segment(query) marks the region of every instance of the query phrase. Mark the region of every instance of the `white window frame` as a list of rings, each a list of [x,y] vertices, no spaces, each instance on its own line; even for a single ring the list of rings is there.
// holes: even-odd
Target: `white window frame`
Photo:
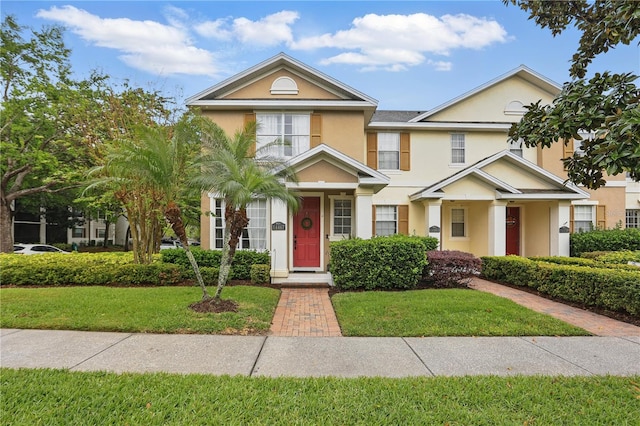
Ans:
[[[596,229],[596,205],[592,204],[575,204],[573,212],[573,233],[581,231],[586,232]],[[587,221],[591,226],[586,226]],[[577,224],[580,223],[580,226]]]
[[[391,170],[396,171],[400,170],[400,132],[378,132],[377,137],[377,146],[378,170]],[[381,161],[382,153],[397,153],[396,164],[386,167],[390,164],[381,165]]]
[[[469,239],[469,230],[468,211],[467,207],[456,206],[452,206],[449,210],[449,223],[450,227],[449,236],[453,240]],[[463,235],[454,235],[454,211],[462,210],[462,218],[463,222],[455,222],[455,224],[462,223],[463,225]],[[456,219],[460,219],[457,216]]]
[[[466,133],[450,133],[450,165],[455,166],[461,166],[466,164]],[[461,150],[462,156],[462,161],[459,161],[459,158],[454,158],[457,157],[453,154],[459,154]],[[461,147],[459,145],[461,141]],[[458,146],[455,145],[458,144]]]
[[[310,149],[311,137],[311,112],[293,112],[289,111],[279,112],[270,112],[266,111],[256,113],[257,128],[256,132],[257,148],[258,150],[265,145],[279,140],[286,143],[280,144],[275,148],[277,152],[270,151],[268,154],[282,158],[292,158]],[[293,116],[306,117],[306,126],[303,133],[294,133],[294,122],[291,123],[291,132],[287,134],[287,117],[295,117]],[[279,129],[274,133],[260,133],[266,131],[263,120],[268,116],[273,117],[279,117]],[[299,138],[298,144],[287,139]]]
[[[355,199],[353,196],[337,195],[329,195],[330,203],[330,229],[329,240],[332,241],[346,239],[350,238],[354,236],[355,226],[355,213],[354,209],[355,203]],[[350,228],[351,232],[347,234],[341,233],[335,233],[335,201],[350,201],[351,205],[350,213],[351,223]]]
[[[382,236],[393,235],[398,234],[398,205],[376,205],[375,213],[376,213],[375,221],[376,225],[375,236]],[[381,213],[381,209],[386,209],[389,208],[394,208],[394,215],[395,219],[393,220],[394,224],[394,232],[387,234],[380,234],[378,231],[378,224],[382,222],[393,222],[390,220],[379,220],[377,216]]]
[[[626,209],[625,212],[625,227],[628,228],[640,228],[640,209]],[[636,223],[632,223],[632,221],[634,222]]]
[[[518,156],[523,159],[524,153],[524,143],[522,138],[521,138],[516,141],[510,140],[508,142],[508,146],[509,152],[513,153],[513,154]]]
[[[269,249],[270,240],[269,219],[269,204],[267,199],[259,199],[247,205],[247,215],[249,219],[249,225],[244,229],[236,250],[265,251]],[[212,215],[210,237],[211,235],[210,248],[214,250],[220,250],[224,244],[224,236],[225,220],[224,216],[225,206],[224,199],[213,197],[211,200],[211,211]],[[264,247],[244,247],[251,244],[247,234],[253,229],[260,230],[264,229],[264,238],[259,238],[260,241],[264,240]],[[264,206],[259,208],[259,210],[264,210],[265,214],[264,219],[264,227],[252,226],[256,221],[256,216],[252,217],[251,212],[254,211],[256,203],[264,203]],[[222,238],[217,238],[218,230]],[[217,246],[218,241],[220,241],[220,247]],[[220,214],[215,214],[218,209]]]

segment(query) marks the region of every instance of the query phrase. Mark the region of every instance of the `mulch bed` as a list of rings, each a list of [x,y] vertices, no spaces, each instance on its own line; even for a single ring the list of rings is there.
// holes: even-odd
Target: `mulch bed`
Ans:
[[[196,312],[203,313],[210,313],[233,312],[238,312],[238,303],[232,300],[227,299],[223,299],[209,298],[189,305],[190,309]]]

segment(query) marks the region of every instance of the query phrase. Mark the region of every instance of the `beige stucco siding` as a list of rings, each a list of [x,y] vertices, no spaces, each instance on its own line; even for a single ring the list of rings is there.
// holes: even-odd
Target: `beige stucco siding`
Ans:
[[[454,200],[477,199],[484,199],[491,200],[495,199],[495,189],[479,179],[473,176],[468,176],[443,188],[445,194],[445,199]]]
[[[506,115],[504,112],[506,105],[513,101],[521,101],[525,106],[540,99],[545,103],[551,103],[554,97],[552,94],[543,91],[538,87],[514,75],[513,77],[478,93],[452,106],[429,117],[428,121],[460,121],[483,122],[517,122],[521,117],[517,115]]]
[[[280,70],[276,72],[250,83],[250,84],[224,96],[222,99],[291,99],[292,101],[304,99],[315,99],[332,100],[341,99],[335,94],[330,92],[325,89],[314,84],[303,78],[285,70]],[[298,88],[298,94],[294,95],[271,94],[271,87],[274,81],[280,77],[289,77],[294,80]]]
[[[301,170],[296,171],[299,182],[329,182],[352,183],[357,183],[358,179],[356,176],[327,162],[328,161],[321,160]]]
[[[537,203],[528,203],[521,205],[515,205],[521,207],[521,237],[522,255],[527,256],[547,256],[549,253],[550,242],[549,238],[550,228],[549,217],[552,203],[548,202],[541,202]]]
[[[519,170],[515,172],[513,164],[510,164],[506,161],[497,161],[481,169],[504,182],[518,189],[557,189],[557,185],[552,184],[551,182],[545,181],[527,172]]]
[[[322,115],[322,143],[327,145],[360,162],[365,163],[366,148],[364,126],[364,112],[340,111],[316,111]]]

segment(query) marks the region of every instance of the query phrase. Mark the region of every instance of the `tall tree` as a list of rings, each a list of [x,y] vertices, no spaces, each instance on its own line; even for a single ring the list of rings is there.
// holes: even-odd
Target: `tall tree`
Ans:
[[[640,180],[640,92],[635,84],[637,76],[631,73],[618,74],[605,71],[586,80],[587,69],[595,57],[621,44],[628,45],[636,41],[640,32],[640,2],[633,0],[560,1],[526,0],[502,0],[506,4],[515,5],[529,13],[529,19],[533,19],[541,27],[550,29],[555,37],[572,25],[582,33],[579,48],[572,58],[570,69],[571,82],[565,83],[561,92],[551,105],[542,105],[538,102],[529,106],[521,122],[514,124],[509,133],[513,140],[522,139],[526,146],[538,146],[547,147],[556,142],[568,143],[572,139],[580,142],[580,149],[573,156],[563,160],[570,180],[595,190],[606,183],[605,174],[614,175],[626,172],[636,181]]]
[[[202,155],[200,161],[201,172],[197,180],[204,191],[214,193],[224,201],[225,206],[224,217],[225,222],[223,247],[217,287],[214,298],[219,300],[222,291],[229,277],[230,270],[242,232],[249,222],[246,209],[249,204],[258,199],[275,199],[283,201],[293,210],[297,210],[299,206],[299,197],[289,191],[283,182],[296,180],[294,172],[282,159],[267,155],[272,145],[267,146],[256,151],[256,122],[250,122],[241,130],[237,131],[231,138],[218,126],[211,122],[205,129],[202,136]]]
[[[77,184],[83,173],[92,163],[91,145],[86,143],[87,128],[80,125],[88,114],[88,110],[94,109],[95,85],[106,77],[95,74],[85,81],[75,81],[70,78],[69,50],[64,46],[62,30],[58,27],[49,27],[37,32],[33,30],[28,40],[22,38],[26,28],[20,26],[12,16],[7,16],[1,24],[0,39],[0,87],[2,92],[0,122],[0,149],[2,156],[0,163],[0,252],[11,252],[13,248],[11,229],[13,212],[12,207],[16,200],[30,195],[57,192]]]

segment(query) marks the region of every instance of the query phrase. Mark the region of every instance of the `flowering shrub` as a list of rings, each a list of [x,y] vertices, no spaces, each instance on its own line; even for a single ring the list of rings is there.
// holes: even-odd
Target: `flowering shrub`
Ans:
[[[427,263],[423,277],[423,280],[435,287],[442,288],[468,287],[469,282],[474,276],[479,275],[481,267],[481,260],[469,253],[459,251],[445,250],[441,251],[435,250],[427,252]]]

